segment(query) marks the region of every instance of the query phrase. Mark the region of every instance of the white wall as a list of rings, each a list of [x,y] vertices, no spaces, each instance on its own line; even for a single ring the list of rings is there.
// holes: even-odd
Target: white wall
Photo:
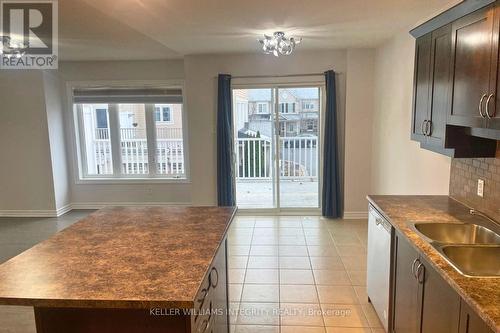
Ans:
[[[374,96],[374,61],[375,53],[373,49],[354,49],[347,52],[346,108],[345,159],[345,217],[361,217],[367,209],[366,195],[370,192],[371,177],[370,166],[372,148],[371,143],[372,139],[371,135],[373,126]]]
[[[375,107],[373,117],[372,148],[371,179],[371,194],[438,194],[447,195],[449,186],[450,158],[420,148],[418,143],[410,140],[411,111],[412,107],[412,90],[414,59],[414,38],[404,31],[377,49],[375,64]]]
[[[56,71],[44,71],[43,77],[45,100],[45,105],[47,117],[48,131],[50,147],[49,145],[50,152],[55,202],[55,208],[59,210],[63,209],[69,205],[71,201],[70,193],[69,172],[68,164],[69,160],[67,155],[65,135],[64,111],[62,104],[62,97],[60,91],[60,86],[58,77]]]
[[[0,213],[9,213],[15,215],[19,213],[29,211],[42,214],[55,210],[55,204],[49,143],[49,139],[43,82],[43,75],[42,71],[2,70],[0,74],[0,149],[1,153],[0,170]]]
[[[172,80],[183,79],[184,75],[183,60],[173,60],[171,61],[139,61],[87,62],[63,62],[59,64],[59,76],[63,93],[66,130],[66,139],[69,144],[67,150],[71,165],[70,172],[71,202],[77,207],[93,207],[109,203],[171,203],[186,204],[191,202],[191,183],[162,183],[146,184],[142,183],[104,184],[77,184],[75,181],[78,175],[75,160],[76,155],[74,142],[73,121],[71,108],[68,104],[66,86],[67,82],[76,81],[123,81]],[[187,115],[190,111],[185,109]]]

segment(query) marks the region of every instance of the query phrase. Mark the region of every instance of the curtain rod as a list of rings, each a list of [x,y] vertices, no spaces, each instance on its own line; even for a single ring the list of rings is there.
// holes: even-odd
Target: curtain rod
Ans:
[[[278,75],[257,75],[237,76],[231,76],[232,79],[236,79],[259,78],[278,78],[295,77],[314,76],[322,76],[325,74],[323,73],[308,73],[306,74],[298,74]]]

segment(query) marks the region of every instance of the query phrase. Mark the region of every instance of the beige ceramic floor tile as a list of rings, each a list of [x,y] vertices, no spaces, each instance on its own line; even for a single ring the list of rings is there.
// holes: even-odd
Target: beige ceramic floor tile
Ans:
[[[314,285],[280,285],[280,301],[283,303],[318,303],[317,291]]]
[[[240,306],[237,321],[237,325],[272,325],[279,326],[279,303],[241,303]]]
[[[367,257],[363,255],[359,255],[361,256],[345,256],[341,257],[343,263],[346,269],[346,270],[351,271],[358,270],[362,270],[366,271],[367,267],[366,262],[367,261]]]
[[[229,284],[229,298],[230,302],[240,302],[242,292],[243,284]]]
[[[348,274],[351,281],[352,285],[361,286],[366,286],[367,271],[347,271]]]
[[[258,256],[250,256],[249,259],[247,268],[250,269],[277,269],[278,267],[278,257]]]
[[[252,245],[250,251],[250,256],[278,256],[278,246],[276,245]]]
[[[317,288],[320,303],[350,304],[358,304],[358,299],[356,294],[354,290],[351,286],[328,286],[318,285]]]
[[[233,245],[250,245],[252,241],[252,233],[244,233],[240,234],[239,233],[235,234],[229,234],[228,237],[228,244]],[[248,230],[246,229],[235,229],[238,230]]]
[[[248,245],[229,245],[228,248],[228,255],[233,256],[248,256],[250,251],[250,246]]]
[[[266,302],[273,303],[279,302],[280,297],[279,292],[279,285],[251,284],[244,284],[242,293],[241,302],[256,303],[262,303]]]
[[[337,246],[338,245],[356,245],[361,246],[362,244],[359,238],[355,233],[351,230],[346,233],[341,233],[333,234],[333,239]]]
[[[368,328],[357,328],[339,327],[326,327],[327,333],[371,333],[372,331]]]
[[[362,307],[364,314],[367,319],[370,326],[370,327],[375,328],[382,328],[383,325],[380,321],[376,312],[371,304],[363,304]]]
[[[308,255],[307,247],[303,245],[280,245],[279,248],[279,256],[303,256],[307,257]]]
[[[319,285],[347,285],[347,286],[351,285],[351,281],[346,271],[344,270],[314,270],[313,272],[316,284]]]
[[[338,256],[338,254],[335,248],[332,243],[331,245],[323,245],[319,246],[311,245],[307,246],[308,250],[310,256],[315,257],[325,257]]]
[[[305,237],[301,235],[299,236],[286,236],[280,235],[279,238],[279,244],[282,245],[306,245]]]
[[[308,257],[280,257],[279,263],[280,269],[311,269],[311,266],[310,261]]]
[[[325,333],[325,329],[322,324],[321,326],[316,327],[296,326],[281,326],[281,333]]]
[[[255,236],[255,234],[252,240],[252,245],[278,245],[279,243],[278,236]]]
[[[280,284],[291,284],[314,285],[314,280],[313,275],[311,270],[280,270]]]
[[[344,266],[340,258],[341,257],[310,257],[311,263],[313,269],[318,269],[337,270],[344,270]]]
[[[241,269],[242,269],[246,268],[248,259],[248,256],[228,256],[228,268]]]
[[[253,325],[237,325],[236,324],[234,333],[279,333],[279,327],[277,326],[273,326]]]
[[[293,326],[297,325],[304,326],[323,326],[323,320],[321,311],[321,307],[317,304],[304,304],[284,303],[280,303],[281,319],[281,325],[286,326]]]
[[[277,237],[279,235],[278,230],[280,229],[276,228],[257,228],[253,230],[253,236],[257,237],[258,236],[273,236]],[[241,228],[240,230],[242,230]]]
[[[354,289],[357,295],[359,303],[362,304],[368,304],[368,297],[365,286],[353,286]]]
[[[337,250],[340,256],[358,256],[358,255],[362,256],[366,256],[367,252],[366,248],[364,246],[352,245],[337,245]]]
[[[237,284],[241,284],[244,282],[245,272],[247,270],[243,269],[228,269],[228,283],[232,284],[233,283]]]
[[[248,269],[246,273],[245,280],[245,284],[279,284],[279,270],[275,269]]]
[[[368,321],[365,317],[360,305],[344,304],[321,304],[323,311],[323,317],[325,324],[325,326],[329,327],[369,327]]]
[[[302,227],[295,228],[281,227],[278,230],[280,236],[303,236],[304,234]]]

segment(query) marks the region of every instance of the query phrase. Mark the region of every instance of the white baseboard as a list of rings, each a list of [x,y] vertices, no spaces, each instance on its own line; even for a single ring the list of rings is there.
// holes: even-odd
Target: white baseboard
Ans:
[[[150,202],[81,202],[77,203],[72,203],[64,206],[56,210],[0,210],[0,217],[57,217],[67,213],[72,210],[77,209],[99,209],[107,207],[118,206],[133,206],[137,207],[152,206],[190,206],[192,203],[172,203]]]
[[[0,217],[57,217],[57,211],[55,210],[0,210]]]
[[[349,211],[351,212],[346,211],[343,215],[343,219],[367,219],[368,217],[368,212],[366,211],[362,211],[358,212],[354,211]]]
[[[107,207],[120,206],[131,206],[135,207],[156,206],[189,206],[193,204],[184,202],[174,203],[152,202],[79,202],[77,203],[72,203],[71,206],[72,209],[99,209]]]

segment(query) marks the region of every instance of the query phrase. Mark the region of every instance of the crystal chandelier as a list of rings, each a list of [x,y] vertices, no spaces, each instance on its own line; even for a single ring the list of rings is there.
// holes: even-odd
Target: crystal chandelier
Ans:
[[[264,35],[264,39],[258,39],[262,46],[263,51],[267,54],[272,54],[277,57],[281,55],[290,55],[294,50],[296,45],[300,43],[302,39],[300,38],[289,37],[285,37],[284,32],[275,32],[272,36]]]
[[[28,42],[24,42],[12,41],[10,37],[6,36],[0,36],[0,41],[2,45],[2,47],[0,50],[0,55],[4,55],[4,53],[7,58],[17,57],[15,58],[20,58],[26,54],[26,51],[29,46]]]

